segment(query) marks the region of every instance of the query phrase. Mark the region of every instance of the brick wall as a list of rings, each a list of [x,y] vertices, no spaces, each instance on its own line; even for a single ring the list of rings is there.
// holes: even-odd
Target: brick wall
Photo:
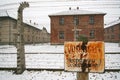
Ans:
[[[75,16],[50,16],[51,22],[51,44],[60,44],[65,42],[63,41],[73,41],[74,39],[74,31],[71,30],[74,29],[74,22],[73,17]],[[103,41],[104,39],[104,28],[103,23],[104,25],[104,20],[103,15],[80,15],[78,16],[79,20],[79,25],[75,26],[79,29],[82,29],[82,31],[79,31],[79,35],[86,35],[89,39],[90,40],[94,41],[98,40]],[[64,31],[64,39],[59,39],[59,31]],[[94,16],[94,24],[89,24],[89,18],[90,16]],[[62,25],[59,24],[59,18],[60,18],[63,17],[64,19],[64,24]],[[93,30],[95,31],[94,34],[95,37],[94,38],[90,38],[90,31]]]
[[[106,42],[120,42],[120,23],[112,26],[110,26],[106,28],[105,27],[104,34],[105,32],[104,37]]]

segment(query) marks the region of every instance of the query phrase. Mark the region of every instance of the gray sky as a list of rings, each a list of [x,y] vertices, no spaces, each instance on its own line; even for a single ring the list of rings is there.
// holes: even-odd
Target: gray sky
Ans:
[[[29,8],[24,9],[24,21],[27,21],[32,20],[33,24],[35,22],[40,25],[38,26],[37,27],[41,29],[43,26],[47,28],[48,32],[50,32],[50,20],[48,16],[50,14],[62,11],[68,10],[70,6],[72,9],[76,9],[74,8],[78,7],[83,10],[86,10],[100,12],[107,13],[104,18],[105,21],[103,22],[106,24],[112,21],[117,20],[120,16],[120,0],[27,0],[25,1],[29,2],[30,6]],[[17,17],[17,11],[19,4],[20,3],[26,0],[0,0],[0,10],[8,10],[11,14],[12,15]]]

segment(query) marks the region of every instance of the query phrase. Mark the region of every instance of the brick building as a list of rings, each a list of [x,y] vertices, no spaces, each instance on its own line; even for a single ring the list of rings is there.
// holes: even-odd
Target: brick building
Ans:
[[[105,34],[104,33],[104,38],[106,42],[120,42],[120,19],[117,20],[112,22],[105,26],[104,32]]]
[[[76,33],[77,38],[79,35],[83,35],[87,37],[91,41],[96,41],[98,40],[103,41],[104,39],[104,17],[105,13],[95,12],[83,10],[79,10],[79,8],[75,9],[72,10],[71,8],[67,11],[65,11],[49,15],[51,22],[51,44],[63,44],[65,40],[66,41],[73,41],[74,39],[74,30],[73,30],[76,25],[77,30],[78,29],[82,30],[80,31],[78,30]]]
[[[11,17],[9,12],[7,11],[0,11],[0,44],[15,44],[16,40],[17,25],[17,20],[15,18]],[[50,35],[45,28],[41,29],[39,29],[35,27],[39,25],[35,25],[35,23],[32,24],[31,21],[29,23],[25,23],[25,21],[22,25],[24,26],[24,37],[25,43],[36,43],[49,42],[50,40]]]

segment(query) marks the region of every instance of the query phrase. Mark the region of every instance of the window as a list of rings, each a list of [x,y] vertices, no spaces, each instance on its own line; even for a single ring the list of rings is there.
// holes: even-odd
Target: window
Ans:
[[[109,33],[109,28],[107,28],[107,33]]]
[[[114,32],[114,27],[111,27],[111,32]]]
[[[75,26],[78,25],[79,25],[79,17],[78,16],[74,16],[74,20],[73,21]]]
[[[120,33],[119,35],[119,40],[120,38]]]
[[[89,22],[90,24],[94,24],[94,16],[90,16],[89,18]]]
[[[59,39],[64,39],[64,31],[60,31],[59,34]]]
[[[95,38],[95,30],[91,30],[90,33],[90,38]]]
[[[111,35],[111,39],[114,39],[114,35]]]
[[[59,23],[60,25],[64,25],[64,18],[62,17],[60,18],[59,19]]]

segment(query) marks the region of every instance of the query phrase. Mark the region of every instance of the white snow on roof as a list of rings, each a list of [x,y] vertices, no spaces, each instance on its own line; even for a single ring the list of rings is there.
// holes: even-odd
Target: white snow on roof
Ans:
[[[0,17],[10,17],[16,19],[17,19],[17,15],[13,14],[14,13],[8,10],[0,10]]]
[[[90,11],[84,10],[80,10],[74,9],[72,10],[64,11],[53,14],[48,15],[50,16],[54,16],[67,15],[85,15],[98,14],[104,14],[105,16],[105,13],[97,12]]]
[[[8,12],[4,10],[5,11],[1,10],[3,11],[0,11],[0,17],[6,16],[10,16],[6,13]]]
[[[113,26],[117,24],[120,24],[120,19],[119,19],[117,20],[116,20],[112,22],[110,22],[110,23],[105,25],[105,28]]]
[[[0,10],[0,17],[10,17],[16,20],[17,20],[17,14],[15,14],[11,11],[7,10]],[[24,23],[25,23],[34,27],[38,29],[40,29],[40,26],[36,23],[32,23],[31,21],[31,23],[25,20],[24,19]]]

